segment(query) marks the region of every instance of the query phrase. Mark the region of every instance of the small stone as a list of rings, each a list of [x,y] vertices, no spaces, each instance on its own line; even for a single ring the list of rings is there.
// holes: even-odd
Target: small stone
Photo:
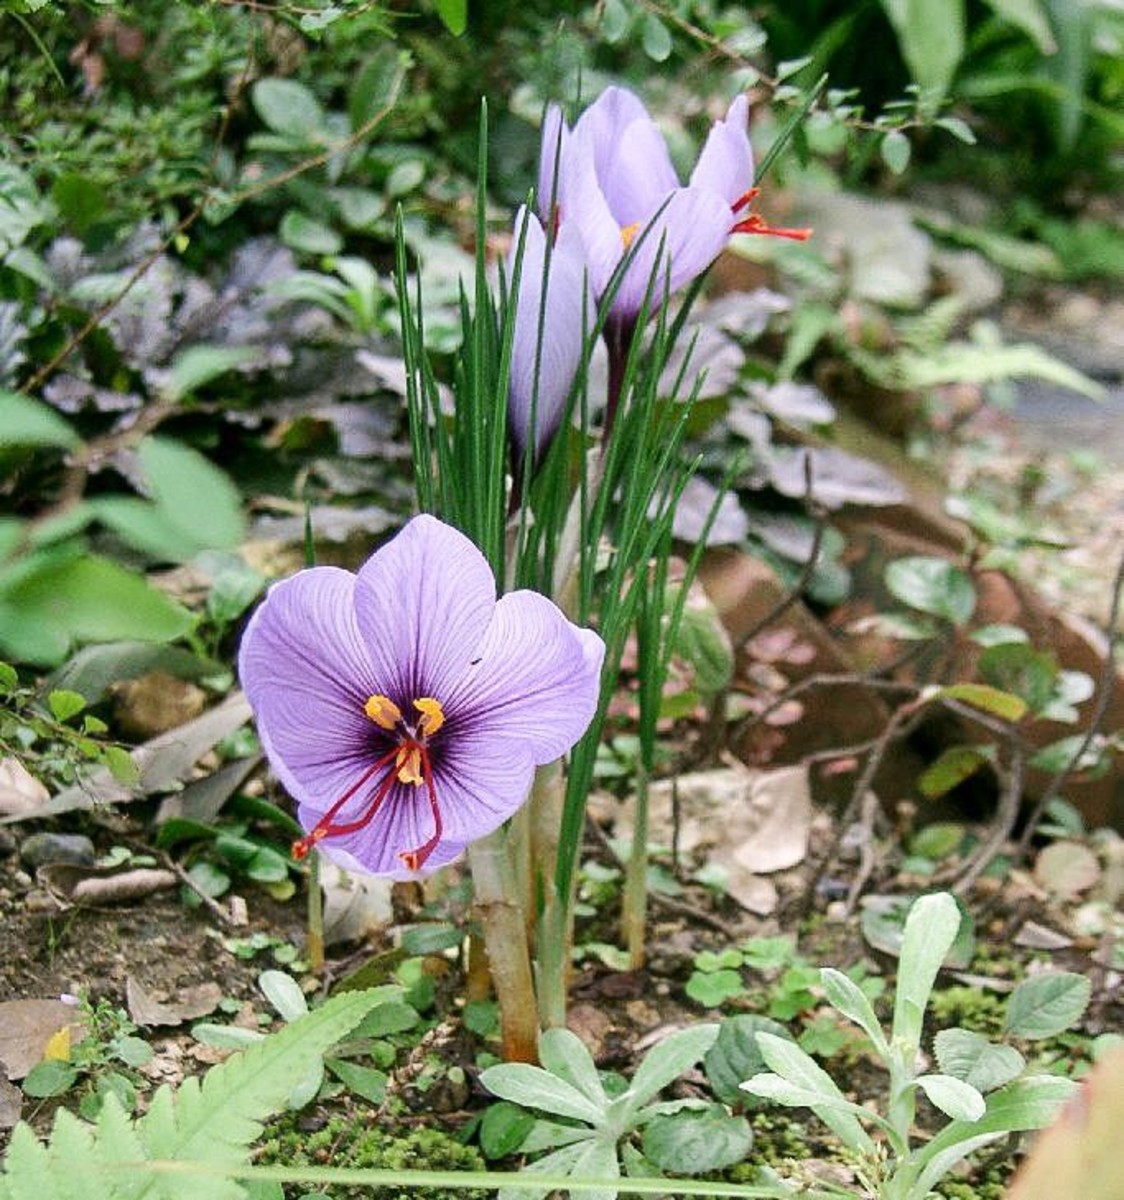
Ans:
[[[83,867],[93,866],[96,858],[95,848],[91,840],[84,835],[72,834],[40,833],[26,838],[20,849],[20,861],[31,872],[45,865],[59,863]]]

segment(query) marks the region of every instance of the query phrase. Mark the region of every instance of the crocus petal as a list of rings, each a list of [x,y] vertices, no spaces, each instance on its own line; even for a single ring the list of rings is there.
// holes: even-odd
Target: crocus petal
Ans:
[[[401,532],[369,559],[359,571],[355,591],[355,609],[358,628],[366,643],[374,671],[384,683],[382,693],[405,705],[424,695],[442,700],[463,673],[487,629],[495,603],[495,580],[486,559],[470,540],[455,529],[425,514],[412,519]]]
[[[259,735],[278,778],[296,799],[327,806],[361,777],[370,764],[368,749],[372,725],[362,711],[366,697],[383,692],[387,685],[376,673],[354,615],[355,576],[335,567],[320,567],[303,571],[274,585],[249,622],[240,645],[238,668],[240,680],[257,718]]]
[[[589,146],[594,156],[594,164],[599,178],[604,178],[612,169],[613,161],[622,148],[626,133],[631,127],[645,124],[650,128],[636,131],[638,136],[643,138],[653,157],[643,163],[643,172],[655,179],[661,192],[679,184],[664,142],[642,101],[630,89],[610,85],[584,112],[574,126],[574,136]]]
[[[752,150],[748,134],[748,98],[740,94],[730,105],[725,119],[717,121],[712,127],[690,179],[690,185],[717,193],[731,206],[743,198],[752,186],[754,173]]]
[[[566,144],[571,134],[558,105],[550,105],[545,114],[541,134],[539,170],[536,197],[536,207],[540,219],[546,228],[553,228],[555,203],[560,196],[560,184]]]
[[[611,307],[614,315],[632,317],[640,310],[651,283],[650,307],[654,311],[663,301],[669,291],[674,291],[696,277],[710,265],[726,245],[730,234],[731,216],[729,207],[717,193],[697,188],[681,188],[671,195],[660,213],[634,242],[635,252]]]
[[[408,871],[399,855],[424,845],[434,830],[424,788],[399,786],[393,790],[369,825],[354,833],[329,837],[318,843],[318,850],[330,860],[347,869],[404,880],[422,877],[457,858],[465,848],[464,843],[444,838],[434,848],[420,872]],[[297,817],[304,828],[313,829],[324,813],[314,806],[300,805]],[[417,792],[417,796],[403,794]]]
[[[665,140],[654,122],[646,114],[643,118],[633,121],[624,128],[607,152],[600,146],[594,150],[598,180],[610,209],[620,228],[649,220],[666,194],[680,186],[678,177],[671,163]]]
[[[551,253],[548,272],[546,238],[537,218],[520,208],[511,256],[508,261],[509,274],[513,274],[522,228],[526,226],[516,304],[509,389],[509,426],[517,460],[521,460],[533,430],[534,455],[538,456],[558,428],[582,353],[584,340],[596,314],[594,302],[586,296],[585,268],[576,231],[570,227],[563,230]],[[543,304],[544,283],[547,297]]]
[[[624,243],[620,226],[611,211],[598,182],[590,147],[572,140],[562,195],[562,218],[561,231],[576,230],[588,270],[590,285],[598,299],[602,296],[624,252]]]
[[[458,750],[467,734],[495,748],[520,747],[537,766],[563,755],[585,732],[597,706],[604,645],[599,635],[572,625],[554,604],[536,592],[515,591],[500,598],[487,633],[476,652],[477,658],[447,700],[446,710]]]

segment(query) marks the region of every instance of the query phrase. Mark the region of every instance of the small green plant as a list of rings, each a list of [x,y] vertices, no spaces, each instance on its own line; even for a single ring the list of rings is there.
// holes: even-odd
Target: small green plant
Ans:
[[[27,1097],[46,1099],[80,1091],[79,1111],[84,1118],[94,1119],[108,1095],[112,1094],[127,1113],[136,1107],[138,1077],[135,1070],[151,1060],[153,1052],[149,1043],[137,1035],[138,1029],[125,1011],[106,1000],[93,1001],[84,995],[79,998],[77,1011],[86,1029],[86,1035],[72,1047],[68,1044],[51,1048],[56,1051],[34,1066],[23,1081],[22,1090]]]
[[[23,1122],[15,1127],[0,1177],[0,1200],[18,1200],[41,1192],[48,1180],[53,1194],[80,1194],[88,1200],[109,1200],[113,1197],[182,1197],[206,1195],[219,1200],[239,1200],[249,1194],[243,1186],[220,1173],[246,1167],[250,1145],[260,1134],[262,1121],[285,1108],[296,1085],[310,1073],[330,1048],[353,1031],[381,999],[377,991],[344,993],[211,1070],[202,1080],[188,1079],[175,1093],[168,1085],[158,1089],[145,1116],[131,1121],[114,1094],[107,1094],[94,1124],[81,1120],[60,1107],[48,1142],[44,1145]],[[147,1163],[187,1162],[219,1173],[201,1178],[158,1171]]]
[[[765,1031],[755,1035],[766,1069],[741,1083],[748,1093],[792,1107],[810,1107],[860,1161],[862,1188],[849,1194],[881,1200],[924,1200],[943,1177],[969,1154],[1009,1133],[1038,1129],[1049,1123],[1076,1087],[1071,1081],[1051,1075],[1028,1073],[1025,1058],[1015,1047],[963,1028],[945,1028],[936,1034],[933,1048],[941,1071],[932,1073],[921,1070],[923,1022],[936,976],[960,929],[961,911],[952,895],[939,893],[921,897],[911,908],[905,924],[891,1029],[887,1036],[866,996],[851,979],[831,967],[819,973],[828,1002],[867,1034],[876,1055],[889,1072],[889,1091],[880,1110],[848,1100],[826,1071],[795,1043]],[[1026,978],[1011,994],[1004,1015],[1004,1036],[1035,1041],[1061,1033],[1080,1017],[1090,997],[1089,980],[1070,972],[1050,972]],[[930,1140],[916,1145],[914,1127],[919,1091],[949,1122]],[[883,1137],[876,1141],[866,1128],[872,1125]]]
[[[542,1068],[516,1062],[488,1067],[479,1077],[486,1088],[504,1102],[489,1109],[482,1122],[481,1141],[485,1153],[493,1158],[550,1151],[525,1167],[521,1175],[593,1179],[607,1186],[584,1194],[602,1200],[613,1200],[622,1171],[633,1177],[652,1177],[664,1171],[690,1175],[719,1170],[743,1159],[753,1139],[746,1119],[729,1113],[724,1105],[695,1099],[656,1101],[657,1093],[704,1057],[718,1035],[718,1025],[707,1023],[677,1031],[656,1044],[641,1062],[631,1082],[600,1075],[583,1041],[564,1027],[546,1030],[539,1041]],[[552,1188],[519,1187],[520,1200],[545,1197]],[[501,1200],[517,1195],[513,1188],[500,1191]],[[528,1109],[548,1115],[537,1118]]]

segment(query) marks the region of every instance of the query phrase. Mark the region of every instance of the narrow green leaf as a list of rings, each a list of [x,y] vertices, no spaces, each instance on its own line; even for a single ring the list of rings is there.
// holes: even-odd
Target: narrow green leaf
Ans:
[[[900,957],[892,1029],[893,1040],[911,1048],[915,1054],[920,1042],[923,1016],[938,972],[960,929],[961,913],[955,898],[947,892],[921,896],[913,905],[906,920]]]
[[[958,683],[941,688],[935,695],[939,697],[943,696],[960,701],[982,711],[1012,723],[1019,722],[1029,709],[1025,699],[1008,691],[985,684],[971,683]]]
[[[435,0],[435,4],[439,17],[448,30],[455,36],[461,36],[467,28],[467,0]]]
[[[820,973],[822,985],[828,1000],[837,1010],[860,1027],[870,1039],[877,1053],[885,1059],[890,1052],[881,1026],[870,1002],[855,982],[843,973],[833,968],[823,968]]]
[[[936,761],[926,768],[918,780],[918,788],[926,798],[934,799],[945,795],[975,774],[988,762],[988,757],[979,748],[968,746],[952,746],[943,751]]]

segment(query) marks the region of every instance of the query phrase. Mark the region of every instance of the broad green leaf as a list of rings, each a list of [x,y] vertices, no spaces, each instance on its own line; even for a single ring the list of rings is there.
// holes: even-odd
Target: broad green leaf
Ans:
[[[63,689],[55,689],[48,693],[47,702],[50,711],[57,721],[64,722],[81,712],[88,705],[85,697],[74,691]]]
[[[963,0],[882,0],[882,5],[896,33],[902,54],[914,81],[921,88],[922,111],[935,112],[947,90],[963,55],[965,42],[965,17]]]
[[[634,1075],[629,1090],[613,1104],[633,1115],[660,1091],[703,1058],[718,1037],[718,1023],[701,1023],[674,1032],[655,1044],[647,1053]]]
[[[1027,643],[1008,643],[987,648],[981,653],[977,668],[980,675],[988,684],[1022,698],[1032,712],[1037,713],[1046,707],[1052,699],[1059,669],[1051,655],[1036,650]]]
[[[888,565],[885,575],[887,587],[896,598],[917,610],[943,618],[958,626],[962,625],[971,617],[976,601],[975,589],[970,578],[962,571],[943,559],[923,556],[913,556],[895,560]]]
[[[140,444],[138,454],[153,500],[167,519],[191,534],[198,548],[230,549],[238,545],[244,536],[245,524],[240,495],[229,477],[198,452],[180,443],[161,438],[149,437]]]
[[[664,22],[653,12],[649,12],[645,15],[641,28],[641,41],[645,54],[653,61],[659,63],[666,61],[672,50],[672,40],[671,35]]]
[[[350,1092],[366,1100],[371,1104],[377,1106],[381,1104],[385,1098],[388,1077],[384,1071],[347,1060],[334,1058],[325,1060],[325,1067],[343,1083]]]
[[[704,1067],[707,1078],[716,1096],[726,1104],[733,1105],[745,1099],[739,1085],[744,1081],[767,1068],[756,1039],[757,1032],[766,1032],[782,1037],[791,1036],[785,1026],[767,1017],[754,1014],[739,1014],[720,1021],[718,1038],[704,1056]]]
[[[966,830],[964,825],[956,822],[935,822],[921,828],[910,840],[908,846],[909,854],[935,862],[948,857],[957,851],[963,842]]]
[[[739,972],[731,969],[722,969],[714,971],[697,971],[692,974],[686,985],[685,991],[692,1000],[706,1008],[714,1008],[719,1007],[731,999],[745,994],[746,988]]]
[[[168,398],[174,402],[179,400],[230,371],[255,359],[258,353],[252,347],[196,345],[187,348],[177,355],[171,365],[165,389]]]
[[[820,973],[821,981],[827,1000],[841,1013],[860,1027],[867,1035],[879,1055],[884,1059],[888,1058],[889,1050],[881,1026],[870,1002],[855,982],[843,973],[833,968],[823,968]]]
[[[1051,1037],[1061,1033],[1073,1026],[1085,1011],[1091,995],[1091,982],[1087,977],[1073,972],[1064,971],[1039,974],[1025,979],[1015,989],[1008,1001],[1005,1018],[1005,1031],[1012,1036],[1035,1040]]]
[[[604,1106],[609,1102],[592,1056],[581,1038],[566,1028],[552,1028],[544,1031],[539,1040],[540,1061],[543,1068],[572,1084],[595,1105]]]
[[[467,0],[435,0],[435,7],[442,22],[453,35],[458,37],[465,32],[467,25]]]
[[[308,1012],[308,1004],[304,993],[290,974],[279,970],[265,970],[258,978],[258,985],[265,997],[285,1022],[294,1021]]]
[[[701,1111],[684,1110],[677,1113],[656,1116],[645,1125],[643,1137],[643,1156],[662,1170],[690,1176],[723,1169],[743,1160],[750,1150],[754,1138],[745,1117],[729,1114],[722,1105],[711,1105]]]
[[[914,1054],[919,1046],[924,1013],[938,972],[955,940],[961,924],[961,911],[954,897],[947,893],[937,893],[920,897],[912,906],[906,920],[899,963],[892,1028],[893,1040],[911,1048]]]
[[[917,1077],[914,1081],[935,1107],[954,1120],[976,1121],[984,1114],[986,1106],[984,1098],[974,1086],[960,1079],[947,1075],[926,1074]]]
[[[981,1093],[991,1092],[1017,1078],[1025,1068],[1025,1060],[1014,1047],[991,1042],[981,1034],[960,1028],[938,1030],[934,1040],[934,1049],[942,1072],[969,1083]]]
[[[1047,13],[1038,0],[984,0],[997,15],[1018,28],[1033,40],[1040,54],[1053,55],[1057,49]]]
[[[330,256],[339,253],[343,246],[343,240],[340,234],[328,224],[307,215],[298,209],[290,209],[284,214],[278,231],[283,242],[294,249],[313,255]]]
[[[503,1063],[485,1069],[480,1076],[481,1084],[494,1095],[522,1106],[581,1121],[596,1127],[603,1121],[604,1109],[599,1105],[595,1104],[573,1085],[541,1068],[522,1063]]]
[[[80,437],[70,424],[51,407],[28,396],[0,389],[0,447],[12,446],[73,448],[81,444]]]
[[[911,153],[911,142],[907,135],[900,130],[889,130],[879,142],[879,150],[882,160],[892,173],[896,175],[902,175],[909,164]]]
[[[479,1128],[479,1137],[481,1148],[488,1159],[502,1159],[515,1152],[521,1147],[535,1122],[535,1118],[523,1108],[505,1100],[490,1105],[485,1109]]]
[[[849,1149],[868,1152],[873,1149],[871,1140],[855,1114],[856,1106],[846,1099],[831,1077],[809,1055],[793,1042],[762,1032],[757,1035],[757,1041],[767,1065],[786,1084],[797,1089],[806,1097],[791,1102],[810,1107],[844,1142]],[[767,1094],[762,1088],[769,1075],[756,1075],[741,1085],[753,1094]]]
[[[976,773],[989,762],[989,755],[979,748],[970,746],[951,746],[944,750],[935,762],[929,765],[918,779],[918,788],[925,797],[932,799],[944,796]]]
[[[1023,698],[1010,692],[984,684],[970,683],[957,683],[940,688],[936,695],[960,701],[972,707],[1012,723],[1018,722],[1026,714],[1028,706]]]
[[[296,141],[307,142],[313,140],[324,129],[325,119],[320,104],[310,90],[295,80],[270,77],[258,81],[253,87],[251,95],[253,104],[263,122],[275,132]]]
[[[623,40],[629,30],[631,23],[629,11],[622,0],[605,0],[601,12],[601,33],[607,44],[613,45]]]
[[[74,641],[115,641],[126,637],[157,642],[168,641],[185,634],[195,622],[192,614],[148,585],[144,579],[99,556],[89,555],[79,559],[48,564],[0,594],[0,609],[8,610],[0,622],[6,646],[12,630],[7,614],[34,622],[52,635],[54,647],[61,647],[61,653],[30,660],[55,665]]]

